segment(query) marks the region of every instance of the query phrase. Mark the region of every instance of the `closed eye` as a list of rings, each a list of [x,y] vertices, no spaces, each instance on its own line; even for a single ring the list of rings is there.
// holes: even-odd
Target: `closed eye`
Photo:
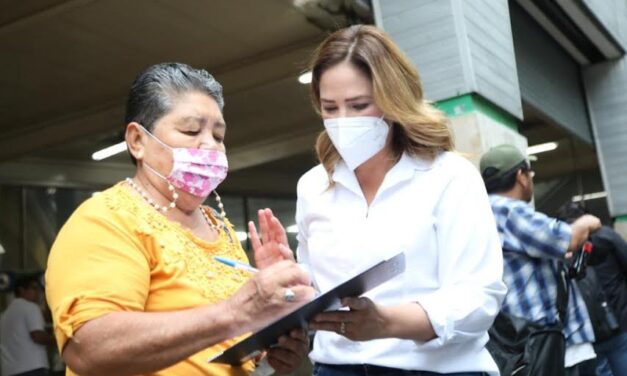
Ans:
[[[356,104],[352,105],[353,109],[358,110],[363,110],[369,107],[370,105],[370,103],[358,103],[360,104]]]

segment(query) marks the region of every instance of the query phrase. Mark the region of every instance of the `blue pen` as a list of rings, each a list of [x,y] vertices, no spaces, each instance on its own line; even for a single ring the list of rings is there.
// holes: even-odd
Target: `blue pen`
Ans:
[[[213,258],[217,261],[229,266],[239,269],[247,271],[251,273],[257,273],[258,271],[259,270],[247,264],[234,260],[218,256],[216,256]]]

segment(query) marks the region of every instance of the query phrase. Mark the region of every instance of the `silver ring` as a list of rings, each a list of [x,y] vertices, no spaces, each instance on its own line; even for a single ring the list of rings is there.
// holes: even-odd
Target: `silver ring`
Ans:
[[[345,334],[346,332],[346,324],[343,320],[341,323],[340,321],[340,328],[339,330],[341,334]]]
[[[283,297],[286,302],[293,302],[295,299],[295,294],[291,289],[287,288],[284,293],[283,296]]]

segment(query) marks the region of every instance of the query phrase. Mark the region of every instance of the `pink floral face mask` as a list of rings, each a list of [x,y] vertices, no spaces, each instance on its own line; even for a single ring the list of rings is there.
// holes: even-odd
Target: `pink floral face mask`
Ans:
[[[198,197],[206,197],[226,178],[228,170],[228,161],[225,153],[221,151],[204,149],[188,148],[174,148],[164,143],[155,136],[149,132],[142,126],[143,130],[154,139],[162,145],[172,151],[173,163],[172,169],[166,178],[144,162],[144,165],[155,174],[171,183],[174,187]]]

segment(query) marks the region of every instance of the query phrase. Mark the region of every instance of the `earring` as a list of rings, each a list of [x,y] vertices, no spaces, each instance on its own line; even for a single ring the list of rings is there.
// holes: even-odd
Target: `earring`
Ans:
[[[223,222],[226,217],[226,212],[225,214],[224,206],[219,195],[215,189],[213,192],[215,196],[215,199],[217,203],[217,205],[220,210],[220,217],[221,215]]]

